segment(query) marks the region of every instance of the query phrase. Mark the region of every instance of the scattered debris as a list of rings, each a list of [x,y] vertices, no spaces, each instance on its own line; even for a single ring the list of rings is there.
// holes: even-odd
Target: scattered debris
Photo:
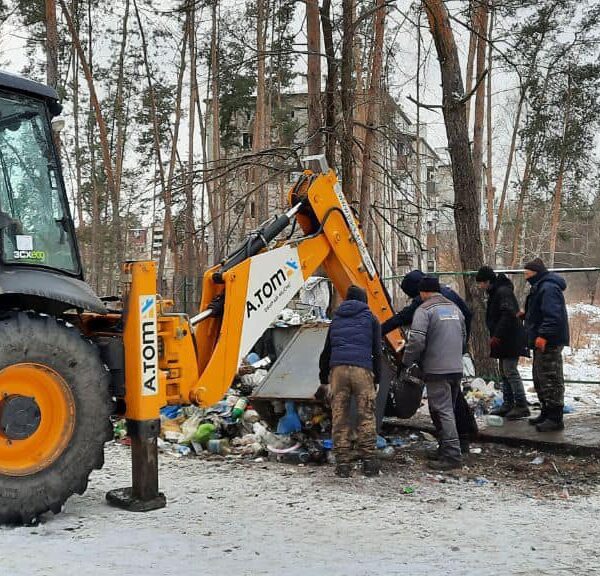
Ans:
[[[541,456],[538,456],[531,461],[530,464],[535,465],[542,465],[545,461],[545,457],[540,455]]]

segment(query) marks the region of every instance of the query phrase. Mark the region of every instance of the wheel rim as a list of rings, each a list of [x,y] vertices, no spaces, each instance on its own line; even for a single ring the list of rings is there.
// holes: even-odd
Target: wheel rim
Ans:
[[[71,391],[62,376],[47,366],[30,363],[23,363],[10,366],[0,371],[0,401],[22,397],[27,398],[30,403],[33,401],[39,410],[39,419],[31,429],[31,435],[22,439],[17,439],[0,428],[0,474],[12,476],[24,476],[33,474],[51,465],[62,453],[72,438],[75,422],[75,403]]]

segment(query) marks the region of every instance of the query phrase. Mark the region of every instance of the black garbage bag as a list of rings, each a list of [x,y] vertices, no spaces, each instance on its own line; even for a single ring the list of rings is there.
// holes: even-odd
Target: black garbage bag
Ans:
[[[404,419],[411,418],[416,412],[421,405],[424,387],[425,385],[423,380],[421,371],[417,365],[413,365],[411,368],[399,370],[395,378],[393,378],[390,384],[390,388],[386,410],[386,415]]]

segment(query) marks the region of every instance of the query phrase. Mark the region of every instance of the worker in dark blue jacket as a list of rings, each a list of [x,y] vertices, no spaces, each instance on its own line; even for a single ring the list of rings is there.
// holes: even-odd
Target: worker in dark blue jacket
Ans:
[[[351,285],[348,289],[345,300],[338,308],[331,323],[320,359],[320,380],[322,387],[330,388],[322,393],[330,398],[332,413],[332,431],[336,464],[336,476],[347,477],[351,476],[353,455],[352,447],[351,400],[355,399],[357,416],[356,431],[356,451],[362,462],[363,473],[367,476],[375,476],[379,474],[379,464],[375,455],[376,441],[376,418],[375,414],[376,388],[380,381],[382,340],[380,324],[369,309],[366,292],[358,286]]]
[[[403,279],[401,285],[403,292],[412,299],[410,303],[388,320],[381,325],[383,336],[395,329],[411,325],[416,311],[423,302],[419,294],[419,285],[425,274],[419,269],[409,272]],[[455,419],[460,441],[462,455],[468,455],[470,440],[477,435],[478,429],[476,421],[461,390],[455,405]],[[449,300],[459,308],[465,320],[466,336],[467,344],[469,339],[472,319],[472,312],[459,294],[446,285],[441,285],[440,290],[441,295]]]
[[[397,313],[393,317],[382,324],[382,330],[383,336],[395,329],[411,325],[415,312],[423,302],[419,294],[419,284],[425,275],[421,270],[413,270],[404,277],[401,284],[401,288],[405,294],[412,299],[410,303]],[[472,315],[471,311],[460,295],[446,285],[441,285],[441,294],[456,305],[464,316],[467,333],[467,341],[469,338],[471,325]]]
[[[528,347],[533,350],[533,374],[534,384],[541,406],[541,415],[529,420],[541,432],[563,430],[564,383],[562,351],[564,346],[568,346],[570,341],[568,316],[564,294],[567,286],[566,281],[555,273],[549,272],[541,259],[537,258],[525,265],[525,275],[531,288],[526,301],[525,314],[525,325]]]

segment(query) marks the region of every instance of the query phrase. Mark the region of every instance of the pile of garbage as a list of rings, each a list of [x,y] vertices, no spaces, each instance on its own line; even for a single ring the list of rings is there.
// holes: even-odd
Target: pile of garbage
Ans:
[[[267,355],[261,359],[257,353],[251,352],[245,359],[228,394],[222,401],[208,408],[201,408],[194,406],[166,406],[161,411],[161,429],[158,441],[160,451],[177,457],[188,456],[244,458],[262,461],[266,459],[299,464],[332,462],[331,415],[327,407],[317,402],[297,402],[289,400],[272,400],[266,410],[263,399],[257,411],[250,400],[267,375],[274,357]],[[329,287],[323,278],[315,278],[304,289],[299,302],[309,309],[284,309],[273,326],[286,327],[319,322],[328,322],[326,311],[329,304]],[[124,420],[115,423],[115,437],[126,443],[126,425]],[[383,457],[390,456],[394,450],[381,436],[377,441]]]
[[[503,400],[501,391],[496,389],[496,385],[493,381],[487,382],[481,378],[474,378],[464,385],[463,388],[467,402],[476,417],[481,417],[489,413],[492,409],[501,405]]]
[[[320,405],[297,404],[292,401],[274,401],[271,409],[278,418],[276,430],[272,430],[253,407],[244,392],[248,393],[253,387],[254,382],[260,378],[256,371],[241,375],[236,385],[221,402],[209,408],[171,406],[161,409],[161,434],[159,444],[161,450],[181,455],[206,455],[213,454],[232,457],[265,458],[297,463],[320,462],[327,460],[327,453],[331,450],[330,439],[331,422],[325,408]]]

